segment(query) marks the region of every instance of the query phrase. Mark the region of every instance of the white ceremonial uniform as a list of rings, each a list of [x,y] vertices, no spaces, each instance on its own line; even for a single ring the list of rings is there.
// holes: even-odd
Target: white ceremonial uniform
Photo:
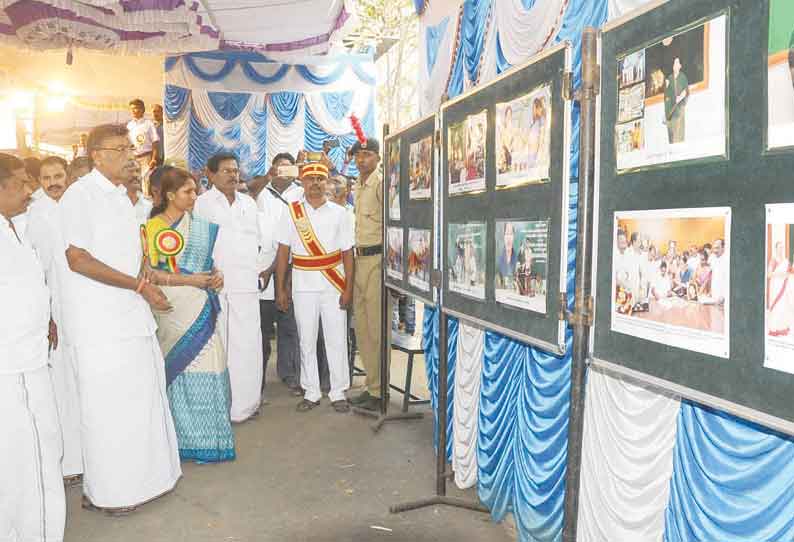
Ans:
[[[275,259],[278,246],[277,232],[281,221],[285,219],[289,220],[289,212],[285,203],[300,200],[303,196],[303,188],[295,181],[285,189],[283,193],[279,194],[270,183],[263,188],[256,200],[260,215],[259,225],[262,244],[261,251],[261,259],[267,268],[271,266]],[[261,300],[275,300],[274,280],[271,280],[266,288],[260,295]]]
[[[0,330],[0,448],[0,541],[62,541],[65,523],[65,499],[61,467],[62,443],[54,392],[47,364],[48,349],[49,295],[42,268],[31,245],[17,238],[8,221],[0,215]]]
[[[131,290],[112,287],[70,271],[64,279],[64,318],[78,365],[78,382],[80,391],[84,471],[83,492],[94,505],[105,508],[129,507],[144,503],[173,489],[181,475],[176,436],[166,393],[164,360],[155,335],[156,326],[150,309],[143,297]],[[68,188],[58,205],[64,244],[86,250],[96,259],[121,272],[134,276],[138,274],[142,259],[139,230],[132,205],[123,186],[115,186],[95,169]]]
[[[82,451],[80,433],[80,405],[74,351],[63,317],[62,285],[65,274],[69,271],[65,255],[65,248],[61,233],[57,202],[47,195],[32,204],[29,209],[29,219],[27,237],[39,257],[50,292],[51,315],[58,328],[58,347],[50,352],[50,365],[62,432],[64,453],[62,463],[63,476],[71,476],[83,473]]]
[[[318,368],[317,351],[318,325],[321,319],[330,376],[330,401],[345,400],[345,390],[350,386],[347,347],[347,313],[339,307],[340,291],[319,271],[311,271],[292,268],[292,296],[299,333],[301,352],[301,385],[305,391],[304,399],[316,402],[322,397]],[[328,201],[316,210],[303,198],[301,198],[306,214],[319,241],[326,253],[349,250],[354,246],[354,235],[348,213],[343,207]],[[282,220],[278,238],[279,243],[289,246],[292,255],[309,255],[300,238],[291,215],[287,212],[286,220]],[[341,262],[337,268],[344,277],[344,270]]]
[[[214,252],[215,263],[224,276],[224,287],[220,295],[222,311],[219,321],[221,339],[226,347],[232,394],[231,418],[232,422],[241,422],[255,414],[260,407],[263,372],[262,334],[260,324],[258,274],[269,266],[264,264],[260,255],[261,244],[259,222],[260,218],[256,203],[250,196],[235,191],[235,200],[231,205],[223,193],[214,187],[197,198],[194,210],[196,215],[220,226]]]

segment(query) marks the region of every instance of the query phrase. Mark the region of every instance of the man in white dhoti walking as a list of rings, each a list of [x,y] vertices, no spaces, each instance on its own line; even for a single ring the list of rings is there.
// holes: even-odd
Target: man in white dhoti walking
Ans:
[[[40,171],[40,183],[45,195],[32,203],[28,212],[27,237],[35,250],[42,265],[51,298],[52,325],[57,329],[58,345],[50,351],[50,364],[63,438],[64,453],[62,463],[63,476],[67,485],[76,484],[82,478],[83,468],[80,434],[80,408],[76,369],[73,357],[73,350],[69,332],[63,317],[62,302],[62,282],[68,270],[58,214],[58,202],[64,194],[68,184],[67,163],[61,157],[51,156],[42,161]]]
[[[83,507],[100,508],[111,514],[122,514],[173,489],[181,475],[176,436],[166,394],[164,360],[155,335],[156,326],[150,309],[169,310],[170,306],[162,291],[141,276],[142,248],[134,210],[123,184],[130,172],[133,151],[125,126],[103,125],[93,129],[89,135],[88,146],[95,168],[68,188],[58,206],[68,266],[72,272],[66,274],[63,287],[64,313],[78,366],[84,464]]]
[[[61,468],[62,442],[53,388],[47,366],[50,302],[43,271],[32,247],[17,234],[11,219],[25,212],[31,198],[31,190],[8,169],[0,167],[0,282],[0,420],[0,530],[0,540],[62,542],[65,522],[65,500]],[[54,335],[49,337],[54,346]]]
[[[217,267],[224,274],[224,288],[220,295],[222,310],[219,320],[221,336],[227,350],[232,394],[231,421],[238,423],[258,414],[261,402],[263,371],[263,356],[259,306],[259,278],[271,263],[264,262],[260,250],[262,242],[259,224],[260,217],[256,203],[251,197],[236,191],[240,173],[237,159],[233,154],[219,153],[208,159],[207,172],[212,188],[197,198],[194,214],[220,226],[214,254]]]

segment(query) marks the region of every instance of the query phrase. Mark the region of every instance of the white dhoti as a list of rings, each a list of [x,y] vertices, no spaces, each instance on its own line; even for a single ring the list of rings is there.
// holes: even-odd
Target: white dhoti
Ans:
[[[344,400],[346,391],[350,385],[347,349],[347,313],[339,307],[339,294],[336,290],[323,292],[293,292],[294,308],[299,337],[301,353],[301,385],[305,391],[304,399],[314,402],[319,401],[322,397],[317,358],[317,340],[319,323],[321,318],[330,377],[330,386],[329,399],[333,401]]]
[[[173,489],[181,475],[177,441],[166,392],[164,362],[157,339],[153,335],[148,337],[116,339],[112,341],[81,344],[75,347],[80,394],[84,467],[83,492],[95,506],[106,508],[130,507],[147,502]]]
[[[221,313],[218,320],[222,340],[227,351],[227,362],[231,386],[232,402],[230,418],[233,422],[242,422],[249,418],[260,408],[263,376],[263,356],[258,293],[229,293],[221,295]]]
[[[62,468],[64,477],[78,475],[83,473],[83,465],[81,439],[80,406],[76,368],[74,361],[74,352],[71,346],[62,343],[50,354],[50,361],[51,373],[59,419],[63,437],[63,453]]]
[[[47,366],[36,370],[0,376],[0,477],[0,541],[28,542],[59,542],[63,540],[65,521],[65,499],[61,468],[62,442],[52,383]]]

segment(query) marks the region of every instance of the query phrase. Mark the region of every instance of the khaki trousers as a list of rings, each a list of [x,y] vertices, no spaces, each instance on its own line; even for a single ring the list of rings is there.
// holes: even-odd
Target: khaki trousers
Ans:
[[[383,338],[383,332],[381,324],[381,299],[382,295],[381,254],[376,255],[356,257],[355,264],[354,305],[356,339],[358,348],[366,374],[366,389],[373,397],[381,397],[380,370],[381,342]]]

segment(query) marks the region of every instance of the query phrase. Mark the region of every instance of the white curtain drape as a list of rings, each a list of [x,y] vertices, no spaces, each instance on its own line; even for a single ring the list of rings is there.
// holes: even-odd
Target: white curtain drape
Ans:
[[[502,52],[506,60],[513,65],[521,64],[536,54],[554,41],[559,31],[559,27],[569,0],[537,0],[530,9],[525,9],[522,0],[496,0],[494,7],[494,15]],[[496,57],[494,52],[493,56],[494,62]]]
[[[662,540],[664,529],[664,513],[668,501],[673,467],[673,451],[675,443],[680,402],[677,398],[668,397],[618,378],[590,369],[587,382],[579,504],[578,539],[583,542],[621,541],[642,542],[657,542]]]
[[[301,149],[305,148],[305,99],[301,97],[301,102],[298,106],[297,112],[293,122],[288,125],[283,125],[279,120],[275,114],[269,114],[267,120],[268,124],[267,129],[267,160],[269,165],[274,156],[281,152],[288,152],[294,156]]]
[[[655,0],[608,0],[608,16],[610,20],[622,16]]]
[[[456,485],[462,489],[476,486],[478,478],[478,466],[477,457],[479,406],[480,391],[485,335],[484,330],[460,322],[458,330],[458,343],[455,373],[453,435],[453,456],[452,461]]]
[[[338,119],[328,112],[326,108],[323,96],[319,93],[308,93],[304,95],[306,104],[310,109],[314,117],[323,128],[327,132],[332,135],[339,136],[351,133],[350,113],[354,113],[359,119],[363,119],[366,115],[373,100],[371,100],[372,92],[372,87],[360,87],[353,91],[353,97],[347,115]]]
[[[440,1],[429,3],[420,22],[419,51],[419,72],[420,114],[424,116],[436,110],[442,100],[448,78],[456,44],[455,40],[458,34],[459,14],[461,2]],[[434,28],[441,24],[445,24],[445,32],[439,42],[434,63],[432,67],[428,64],[427,43],[427,33],[429,28]]]

